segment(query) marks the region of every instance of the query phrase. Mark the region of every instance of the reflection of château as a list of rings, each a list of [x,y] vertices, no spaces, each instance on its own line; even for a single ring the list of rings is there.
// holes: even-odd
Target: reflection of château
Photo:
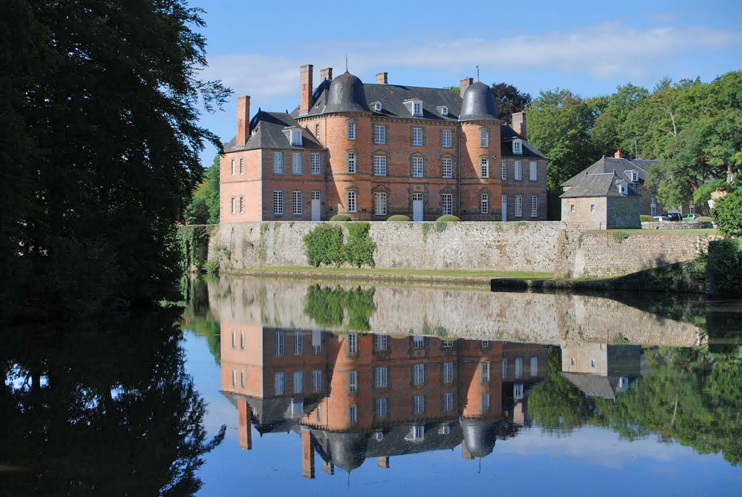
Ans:
[[[368,458],[377,458],[380,467],[389,467],[390,456],[453,448],[461,444],[463,458],[483,457],[492,452],[498,434],[505,437],[514,426],[526,424],[526,398],[531,389],[547,376],[547,346],[476,340],[448,340],[426,336],[395,337],[360,333],[334,334],[317,330],[290,330],[221,321],[222,391],[238,406],[240,446],[252,449],[250,422],[254,423],[259,434],[294,430],[301,433],[303,450],[303,475],[314,478],[314,453],[321,455],[324,470],[332,475],[335,465],[349,471],[358,467]]]
[[[562,346],[562,374],[573,384],[589,397],[601,397],[614,400],[618,394],[627,391],[630,383],[641,375],[642,347],[635,345],[619,345],[592,343],[576,343],[568,341]]]

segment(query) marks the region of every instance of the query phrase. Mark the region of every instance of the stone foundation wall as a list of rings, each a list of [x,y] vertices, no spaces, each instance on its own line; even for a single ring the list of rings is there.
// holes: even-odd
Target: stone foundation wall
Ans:
[[[664,229],[709,229],[714,227],[712,222],[708,221],[702,221],[698,222],[641,222],[641,228],[649,230]]]

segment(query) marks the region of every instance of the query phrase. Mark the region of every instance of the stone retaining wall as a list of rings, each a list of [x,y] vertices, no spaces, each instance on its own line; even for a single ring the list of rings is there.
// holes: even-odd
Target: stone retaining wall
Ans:
[[[652,230],[663,229],[710,229],[714,227],[712,222],[708,221],[692,222],[682,221],[684,222],[642,222],[641,225],[642,229]]]

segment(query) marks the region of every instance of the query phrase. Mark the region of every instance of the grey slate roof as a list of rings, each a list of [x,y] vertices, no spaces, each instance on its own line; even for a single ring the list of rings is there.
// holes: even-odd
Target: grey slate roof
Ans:
[[[645,180],[648,169],[651,165],[657,164],[658,161],[639,159],[630,160],[625,158],[616,158],[604,157],[597,161],[584,170],[562,184],[562,186],[572,186],[583,177],[586,171],[590,174],[605,173],[611,173],[615,170],[620,177],[630,182],[630,178],[626,171],[636,170],[639,178],[639,184],[643,184]]]
[[[499,120],[494,95],[490,87],[478,81],[468,86],[463,95],[461,114],[459,118],[460,121],[495,120]]]
[[[561,372],[561,374],[574,385],[589,397],[600,397],[608,399],[616,399],[616,385],[618,380],[614,378],[596,375],[576,373]]]
[[[260,111],[250,120],[250,135],[244,147],[236,147],[236,137],[231,140],[224,148],[225,153],[240,150],[269,149],[322,150],[322,146],[311,133],[302,127],[303,147],[292,146],[284,131],[288,127],[301,127],[288,113],[267,112]]]
[[[634,196],[641,196],[632,188],[628,186],[628,195],[621,195],[618,190],[618,182],[621,178],[612,173],[582,174],[582,178],[575,182],[571,188],[561,195],[560,198],[595,197],[611,197]]]
[[[518,133],[512,128],[506,124],[502,124],[501,129],[502,157],[512,157],[516,158],[520,157],[527,158],[548,159],[545,155],[528,142]],[[522,154],[514,154],[512,150],[512,140],[516,138],[523,139],[522,150]]]

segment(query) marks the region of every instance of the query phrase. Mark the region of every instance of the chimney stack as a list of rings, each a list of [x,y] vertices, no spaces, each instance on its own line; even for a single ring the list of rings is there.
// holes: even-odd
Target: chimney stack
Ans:
[[[471,78],[464,78],[460,80],[460,96],[463,98],[465,92],[468,87],[473,83],[473,79]]]
[[[311,433],[308,429],[301,432],[302,444],[302,477],[309,479],[315,479],[314,447],[314,443],[311,437]]]
[[[313,81],[313,65],[309,64],[300,67],[300,84],[301,88],[300,101],[300,107],[299,114],[302,115],[308,113],[312,103]]]
[[[245,144],[249,135],[250,107],[250,96],[239,96],[237,100],[237,124],[236,147],[243,147]]]
[[[614,154],[614,158],[622,158],[624,157],[619,148]]]
[[[323,68],[325,69],[321,69],[320,76],[320,82],[322,82],[326,80],[332,80],[332,68]]]
[[[524,138],[522,139],[527,139],[526,126],[526,117],[525,112],[521,111],[522,112],[512,113],[512,128]]]
[[[386,72],[381,72],[376,74],[376,83],[379,84],[387,84],[388,82],[388,73]]]

